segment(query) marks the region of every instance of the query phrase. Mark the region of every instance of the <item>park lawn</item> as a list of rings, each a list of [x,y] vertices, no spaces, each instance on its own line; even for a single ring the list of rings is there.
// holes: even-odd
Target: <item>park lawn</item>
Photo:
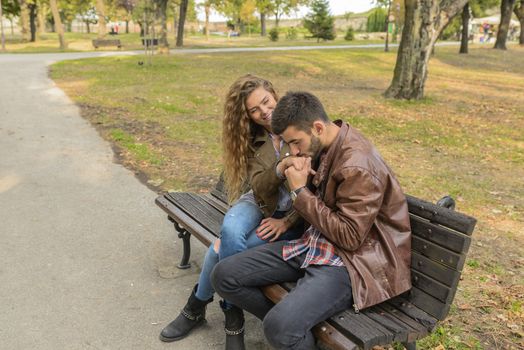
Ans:
[[[184,49],[201,48],[253,47],[311,46],[355,45],[376,44],[382,44],[383,40],[375,40],[367,39],[348,41],[343,40],[344,34],[340,32],[335,40],[317,42],[317,39],[305,38],[303,33],[299,34],[298,38],[292,40],[286,39],[285,34],[282,34],[280,40],[276,42],[270,41],[268,37],[262,37],[258,34],[247,35],[243,35],[239,37],[228,37],[224,35],[211,34],[208,41],[204,35],[196,33],[188,33],[184,39]],[[65,39],[67,43],[67,50],[59,50],[58,37],[56,33],[47,33],[38,35],[36,42],[29,42],[23,41],[21,36],[16,34],[14,35],[6,34],[6,51],[9,53],[31,53],[95,51],[91,41],[97,38],[97,33],[72,33],[66,32]],[[122,46],[121,50],[143,50],[140,37],[138,33],[122,33],[114,36],[107,35],[106,39],[120,39]],[[169,33],[168,40],[171,48],[175,48],[175,44],[176,40],[173,33]],[[97,49],[100,51],[117,50],[117,47],[105,47]]]
[[[457,209],[475,217],[479,220],[452,313],[434,335],[420,343],[421,349],[432,349],[442,345],[447,349],[519,349],[523,347],[524,299],[524,85],[523,49],[512,45],[507,52],[477,46],[471,48],[469,55],[458,55],[455,47],[438,48],[430,63],[425,99],[420,101],[386,100],[381,96],[391,80],[396,55],[378,50],[340,50],[174,55],[153,57],[151,66],[143,56],[113,57],[61,62],[51,66],[51,76],[82,109],[82,114],[116,147],[118,160],[136,172],[152,188],[158,191],[171,190],[207,191],[214,184],[221,169],[220,135],[223,98],[228,87],[236,77],[249,72],[271,79],[281,94],[288,90],[308,90],[319,96],[332,118],[342,118],[361,130],[373,141],[396,173],[406,193],[432,201],[450,193],[457,201]]]

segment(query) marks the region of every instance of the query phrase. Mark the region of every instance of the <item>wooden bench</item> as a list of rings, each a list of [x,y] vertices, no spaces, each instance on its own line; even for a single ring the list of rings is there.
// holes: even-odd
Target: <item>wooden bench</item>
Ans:
[[[119,39],[95,39],[93,41],[92,39],[92,44],[96,50],[97,49],[100,47],[108,47],[115,46],[120,49],[122,47],[121,43]]]
[[[435,204],[407,195],[412,231],[412,256],[411,267],[413,288],[405,294],[357,313],[353,310],[349,309],[317,325],[313,331],[323,349],[371,349],[376,345],[384,345],[399,341],[409,350],[416,350],[416,341],[426,336],[436,328],[437,322],[444,319],[448,313],[456,292],[462,269],[464,265],[476,219],[454,211],[454,201],[449,197],[445,197]],[[179,238],[183,240],[183,255],[178,268],[189,268],[190,248],[190,240],[191,234],[207,247],[218,237],[224,214],[229,207],[223,189],[223,184],[220,180],[216,187],[210,193],[204,194],[181,192],[166,193],[157,197],[155,203],[168,214],[168,218],[174,225]],[[276,303],[282,299],[294,284],[284,284],[265,287],[264,292],[269,299]]]

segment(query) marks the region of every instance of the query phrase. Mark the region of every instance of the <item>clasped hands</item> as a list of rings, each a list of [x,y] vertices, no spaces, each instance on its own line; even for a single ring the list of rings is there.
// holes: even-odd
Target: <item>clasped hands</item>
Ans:
[[[311,157],[304,157],[290,156],[279,162],[277,166],[280,173],[286,176],[290,189],[293,190],[306,186],[308,177],[311,173],[314,176],[315,172],[311,167]],[[261,225],[257,228],[256,233],[259,238],[265,240],[272,242],[276,240],[290,228],[290,222],[285,218],[280,219],[272,218],[266,218],[261,221]]]

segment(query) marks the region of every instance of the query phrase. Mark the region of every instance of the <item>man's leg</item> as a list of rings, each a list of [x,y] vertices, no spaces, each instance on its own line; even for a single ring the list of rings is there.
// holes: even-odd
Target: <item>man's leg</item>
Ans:
[[[270,345],[277,349],[315,349],[315,342],[311,328],[318,323],[346,309],[351,307],[353,298],[349,276],[345,267],[337,267],[312,265],[306,269],[305,276],[298,281],[297,285],[282,301],[277,304],[268,312],[263,321],[265,335]],[[303,256],[296,258],[302,260]]]
[[[272,308],[274,304],[264,296],[259,287],[282,282],[295,281],[303,275],[303,271],[300,271],[299,266],[295,260],[285,262],[282,258],[282,247],[284,242],[280,241],[259,246],[237,254],[220,261],[216,266],[212,273],[211,281],[217,293],[227,300],[247,311],[251,313],[262,320],[268,311]]]

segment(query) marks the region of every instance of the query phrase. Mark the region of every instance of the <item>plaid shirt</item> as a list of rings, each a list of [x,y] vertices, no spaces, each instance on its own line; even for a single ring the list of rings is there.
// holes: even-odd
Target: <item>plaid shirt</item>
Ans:
[[[311,225],[301,238],[287,242],[283,247],[283,259],[286,261],[301,254],[306,253],[306,256],[302,265],[301,268],[306,268],[310,265],[345,266],[341,258],[335,254],[335,248],[333,244],[323,237],[322,233]]]

